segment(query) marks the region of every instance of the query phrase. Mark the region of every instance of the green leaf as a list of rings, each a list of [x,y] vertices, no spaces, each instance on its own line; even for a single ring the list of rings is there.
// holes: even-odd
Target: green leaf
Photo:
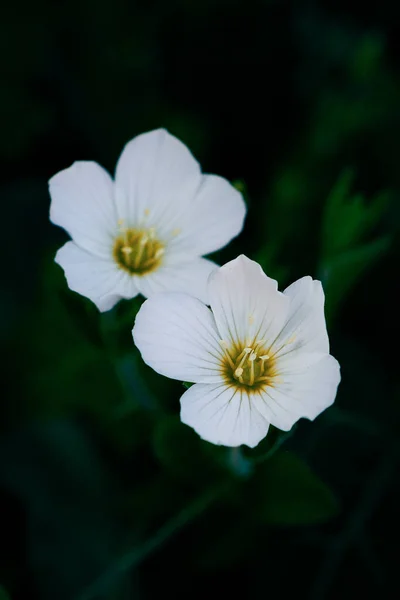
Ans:
[[[66,600],[76,597],[80,590],[103,572],[119,551],[123,533],[110,513],[110,502],[115,500],[115,482],[104,465],[93,438],[73,422],[64,420],[49,420],[43,423],[34,423],[3,438],[0,450],[0,483],[26,508],[27,538],[26,543],[29,568],[35,573],[40,598]]]
[[[337,501],[331,490],[320,480],[304,462],[295,455],[289,452],[281,452],[276,454],[259,468],[257,474],[257,485],[259,493],[257,500],[259,518],[266,523],[277,525],[309,525],[328,520],[336,514],[338,506]]]
[[[6,590],[5,590],[3,586],[0,586],[0,600],[11,600],[10,596],[9,595]]]
[[[93,303],[74,292],[72,292],[66,288],[59,291],[60,298],[68,315],[74,323],[77,329],[86,336],[89,341],[95,345],[101,347],[103,343],[100,331],[100,316],[99,312]]]
[[[222,476],[226,476],[229,471],[221,459],[222,454],[225,458],[225,448],[217,447],[203,440],[189,427],[185,425],[176,417],[169,417],[160,420],[154,431],[153,444],[154,452],[160,463],[175,476],[201,487],[214,481],[219,481]]]
[[[342,253],[336,257],[329,260],[322,266],[320,274],[323,283],[326,296],[326,302],[325,313],[328,320],[336,313],[338,308],[352,287],[365,273],[370,268],[386,253],[390,246],[391,242],[390,236],[385,236],[371,242]]]
[[[353,56],[350,62],[350,75],[361,83],[369,82],[381,68],[383,55],[384,55],[385,45],[383,36],[375,33],[368,32],[361,37],[361,39],[356,48]]]
[[[260,531],[259,523],[254,521],[251,514],[247,511],[238,516],[238,512],[225,504],[210,511],[207,517],[207,527],[199,528],[196,534],[196,543],[192,550],[194,554],[193,563],[202,570],[213,571],[229,568],[238,563],[251,559],[253,553],[257,553],[257,536]],[[266,526],[262,533],[265,544]]]
[[[344,251],[353,247],[361,241],[380,220],[388,206],[389,192],[381,192],[367,202],[361,194],[351,194],[350,190],[354,179],[354,173],[352,169],[347,169],[342,172],[327,199],[322,225],[322,256],[325,261]]]
[[[279,258],[279,252],[277,240],[273,239],[261,247],[254,257],[254,260],[259,263],[264,271],[268,276],[280,282],[290,279],[289,278],[290,271],[288,267],[281,264]]]

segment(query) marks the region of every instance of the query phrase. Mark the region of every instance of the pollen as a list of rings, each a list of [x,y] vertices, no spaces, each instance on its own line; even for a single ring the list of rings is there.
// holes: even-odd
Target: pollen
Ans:
[[[141,276],[156,270],[161,265],[165,251],[164,244],[159,241],[154,228],[143,230],[144,229],[125,228],[122,220],[118,221],[119,233],[115,240],[113,251],[113,255],[114,259],[120,268],[132,275],[137,275]]]
[[[223,352],[223,357],[221,365],[223,374],[225,379],[229,385],[247,389],[251,388],[256,389],[264,388],[268,386],[273,386],[276,382],[275,359],[266,352],[266,344],[265,340],[256,340],[252,343],[247,342],[245,346],[238,347],[236,344],[229,345],[225,340],[220,340],[220,344]]]

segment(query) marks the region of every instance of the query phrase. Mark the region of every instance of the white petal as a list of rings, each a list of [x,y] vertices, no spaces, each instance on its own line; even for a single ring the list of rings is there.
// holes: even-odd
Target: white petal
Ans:
[[[203,439],[212,443],[235,447],[244,444],[250,447],[254,447],[266,436],[269,426],[269,421],[262,416],[253,406],[247,394],[235,388],[228,387],[224,384],[217,385],[197,384],[187,390],[181,398],[181,418],[182,422],[192,427]]]
[[[117,220],[113,197],[113,182],[108,173],[96,163],[80,161],[50,178],[49,189],[51,197],[50,212],[50,220],[55,224],[64,228],[79,246],[101,257],[109,258],[117,226]]]
[[[277,283],[265,275],[260,266],[255,262],[242,255],[228,263],[211,274],[208,287],[210,302],[221,338],[228,342],[247,344],[246,340],[263,339],[267,341],[275,339],[282,327],[286,317],[289,303],[289,299],[277,290]]]
[[[157,372],[168,377],[184,381],[213,383],[222,381],[221,367],[222,353],[218,338],[214,317],[209,309],[197,299],[183,293],[161,293],[154,295],[144,302],[138,313],[133,330],[133,338],[142,355],[143,360]]]
[[[162,128],[138,136],[129,142],[123,150],[116,167],[116,183],[118,190],[116,200],[119,217],[127,221],[127,226],[138,226],[147,223],[159,232],[161,225],[168,226],[171,233],[182,206],[186,206],[200,183],[201,178],[199,165],[185,145]],[[166,232],[161,228],[163,236]]]
[[[68,242],[57,252],[55,260],[63,269],[70,289],[92,300],[101,312],[111,309],[121,298],[131,299],[138,294],[132,278],[126,273],[118,268],[114,261],[102,259],[80,248],[73,242]]]
[[[208,303],[208,293],[207,284],[210,273],[216,269],[217,265],[211,261],[201,258],[196,258],[189,262],[177,263],[167,257],[165,263],[161,265],[159,269],[147,275],[135,278],[135,283],[141,294],[148,298],[155,293],[167,291],[183,292],[191,295],[199,299],[204,303]]]
[[[321,283],[309,277],[304,277],[288,287],[283,293],[290,299],[289,313],[286,322],[271,349],[272,353],[281,356],[299,350],[309,353],[316,352],[329,353],[329,344],[324,313],[324,295]]]
[[[224,178],[214,175],[202,175],[201,183],[188,207],[187,213],[181,223],[181,232],[171,243],[181,251],[185,251],[200,255],[208,254],[223,247],[242,231],[246,211],[246,207],[241,194]]]
[[[292,365],[292,370],[288,361],[286,361],[285,368],[281,371],[278,364],[278,375],[276,381],[264,391],[253,395],[254,405],[265,418],[269,419],[274,426],[285,431],[289,430],[299,418],[304,417],[313,420],[334,402],[338,385],[340,381],[340,368],[338,362],[330,355],[313,354],[308,360],[306,355]]]

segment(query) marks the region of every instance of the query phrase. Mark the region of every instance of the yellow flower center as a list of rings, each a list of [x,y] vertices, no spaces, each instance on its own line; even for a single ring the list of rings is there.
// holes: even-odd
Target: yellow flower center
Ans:
[[[139,275],[145,275],[157,269],[161,264],[165,251],[165,247],[156,237],[156,233],[154,228],[143,229],[123,228],[123,221],[119,221],[120,234],[115,241],[113,251],[113,256],[119,267],[131,274]]]
[[[276,373],[274,368],[275,360],[267,352],[265,348],[265,340],[257,340],[253,344],[243,345],[239,348],[235,345],[230,347],[226,341],[221,340],[220,343],[224,351],[224,357],[222,367],[224,376],[227,381],[231,385],[257,388],[272,384],[272,380]]]

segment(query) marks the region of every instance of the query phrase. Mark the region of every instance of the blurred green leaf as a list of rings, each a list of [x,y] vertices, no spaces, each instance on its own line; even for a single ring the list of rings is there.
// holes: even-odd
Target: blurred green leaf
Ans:
[[[92,302],[65,287],[65,289],[60,289],[60,297],[68,315],[75,324],[78,330],[85,335],[90,342],[97,346],[102,346],[103,342],[100,331],[100,313]]]
[[[163,471],[149,481],[140,485],[135,485],[131,493],[125,495],[123,506],[124,512],[127,515],[126,519],[130,526],[131,530],[140,538],[149,535],[154,528],[154,524],[169,517],[185,505],[190,498],[185,490],[181,487],[176,485],[176,481],[167,471]]]
[[[320,480],[304,462],[295,455],[289,452],[281,452],[276,454],[259,468],[256,475],[259,494],[257,501],[259,518],[264,522],[277,525],[307,525],[321,522],[331,518],[336,514],[338,507],[337,501],[331,490]]]
[[[342,208],[347,201],[354,178],[354,173],[353,169],[347,168],[341,172],[326,201],[321,230],[322,240],[322,253],[323,257],[331,255],[334,251],[337,244],[336,237],[340,232]]]
[[[332,318],[336,313],[338,308],[352,287],[363,274],[369,269],[386,253],[390,246],[391,242],[391,236],[385,236],[374,241],[344,252],[324,263],[320,272],[320,276],[323,283],[326,296],[326,300],[325,313],[328,320]]]
[[[35,574],[40,595],[43,600],[56,598],[70,600],[87,584],[107,567],[119,548],[117,544],[119,529],[111,514],[110,499],[114,490],[113,480],[104,468],[92,440],[81,427],[70,421],[50,420],[41,424],[37,423],[13,432],[1,442],[0,481],[26,507],[27,525],[27,548],[30,566]]]
[[[160,420],[155,429],[153,439],[153,445],[155,454],[161,464],[177,477],[201,487],[214,481],[220,481],[222,476],[227,476],[229,472],[220,459],[223,453],[225,457],[225,448],[217,447],[204,441],[189,427],[185,425],[176,417],[169,417]]]
[[[237,563],[251,560],[252,554],[256,548],[256,539],[260,529],[259,523],[254,521],[249,513],[241,515],[239,519],[236,511],[225,505],[217,506],[217,510],[210,510],[207,519],[208,526],[198,530],[196,544],[193,548],[194,556],[194,562],[199,569],[210,571],[215,571],[222,568],[230,568]],[[266,527],[263,527],[263,542],[265,543],[265,534]]]
[[[183,381],[182,384],[186,389],[188,389],[193,385],[194,385],[193,383],[189,382],[187,382]]]
[[[347,169],[342,172],[327,199],[322,225],[322,256],[324,260],[328,259],[345,250],[352,247],[366,236],[370,231],[380,220],[388,206],[389,192],[383,192],[378,194],[368,202],[359,194],[351,194],[351,188],[354,178],[354,170]]]
[[[280,264],[278,257],[279,253],[277,240],[271,239],[267,244],[263,245],[254,257],[254,260],[259,263],[266,274],[270,277],[277,280],[281,283],[289,279],[290,270],[287,266]]]
[[[361,82],[369,82],[382,67],[382,61],[385,49],[385,41],[383,36],[368,32],[369,33],[364,34],[356,48],[349,65],[350,69],[350,75],[357,80]]]
[[[4,587],[0,585],[0,600],[11,600],[11,598],[7,592],[4,588]]]

